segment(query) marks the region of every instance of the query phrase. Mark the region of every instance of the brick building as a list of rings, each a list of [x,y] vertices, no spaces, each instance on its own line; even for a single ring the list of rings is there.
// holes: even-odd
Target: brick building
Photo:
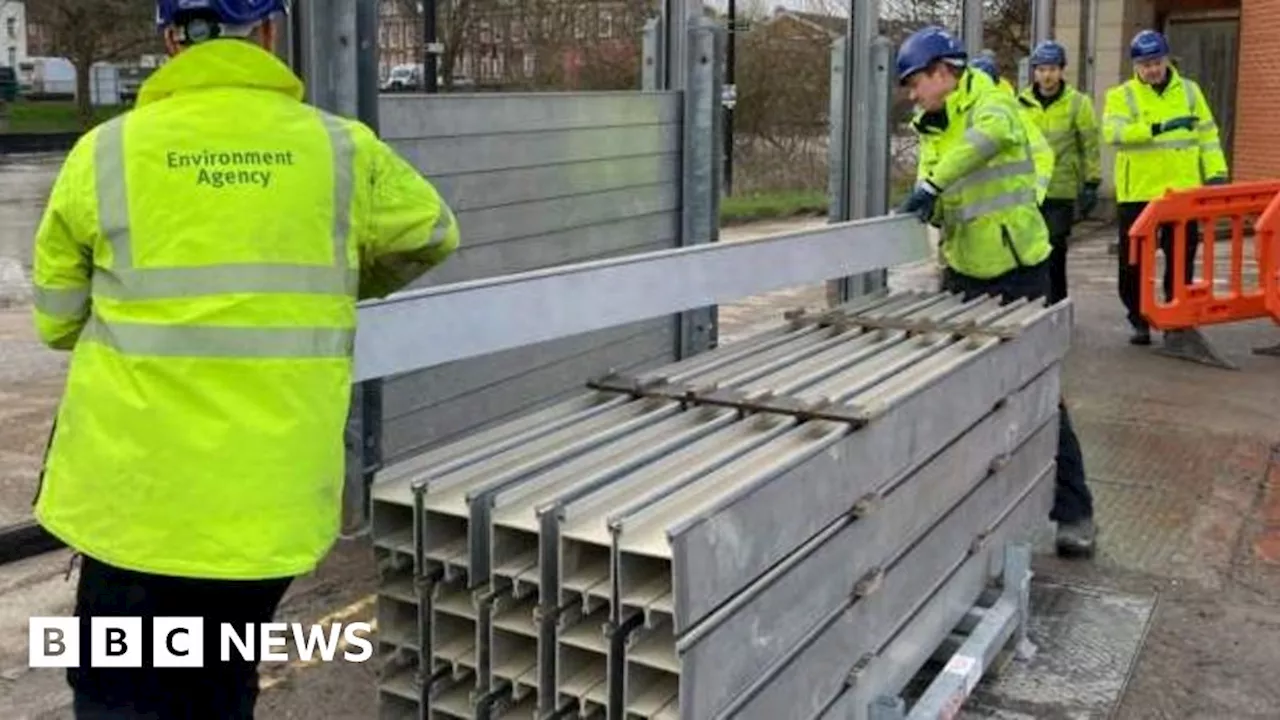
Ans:
[[[513,89],[531,87],[565,89],[592,84],[594,72],[617,65],[625,75],[632,64],[636,78],[627,77],[628,88],[638,79],[641,30],[649,9],[649,0],[551,0],[543,2],[522,2],[515,0],[467,0],[454,4],[454,10],[465,13],[464,31],[450,32],[448,13],[441,9],[437,30],[440,40],[453,63],[453,79],[483,87]],[[396,65],[419,65],[422,61],[422,2],[415,0],[381,0],[379,36],[380,72],[384,80]]]
[[[1277,27],[1280,23],[1280,0],[1241,0],[1241,28],[1238,61],[1238,94],[1236,116],[1234,179],[1249,180],[1280,178],[1280,133],[1275,122],[1275,114],[1280,107],[1280,57],[1277,53]]]

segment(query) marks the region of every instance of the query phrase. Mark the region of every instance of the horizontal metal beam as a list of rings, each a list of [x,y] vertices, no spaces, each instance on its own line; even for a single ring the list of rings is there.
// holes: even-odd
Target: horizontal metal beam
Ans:
[[[361,306],[355,351],[355,382],[386,376],[739,299],[764,292],[927,259],[929,249],[925,227],[910,216],[890,216],[830,225],[819,229],[732,243],[719,243],[639,254],[413,291]]]

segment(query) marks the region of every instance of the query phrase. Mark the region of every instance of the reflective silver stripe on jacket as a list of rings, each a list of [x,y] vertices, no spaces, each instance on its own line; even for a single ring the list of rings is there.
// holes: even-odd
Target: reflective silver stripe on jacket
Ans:
[[[1030,138],[1025,136],[1023,144],[1024,159],[993,166],[988,166],[973,172],[955,183],[947,190],[958,189],[1035,173],[1034,154]],[[1038,199],[1035,190],[1025,188],[1000,193],[993,196],[962,204],[948,213],[962,222],[972,221],[986,214],[1025,203],[1036,204]],[[994,155],[998,150],[989,138],[969,127],[963,136],[967,141],[974,134],[987,144],[981,148],[990,148],[991,152],[986,154],[988,158]],[[972,125],[976,116],[975,108],[966,113],[966,123]],[[1036,177],[1038,187],[1047,187],[1049,180]],[[1019,118],[1005,115],[1011,122],[1022,123]]]
[[[78,288],[54,289],[33,285],[34,307],[43,314],[58,318],[77,319],[83,319],[89,311],[89,293],[87,289]]]
[[[1021,160],[994,166],[986,166],[965,176],[951,186],[952,189],[959,189],[969,185],[1005,179],[1028,173],[1034,173],[1035,169],[1033,161],[1027,160]]]
[[[354,347],[355,329],[330,328],[190,326],[119,322],[107,322],[95,315],[90,318],[80,338],[97,342],[124,354],[169,357],[268,358],[348,358]]]
[[[1121,150],[1127,152],[1150,152],[1174,149],[1201,147],[1205,149],[1212,149],[1212,142],[1201,146],[1198,140],[1190,139],[1166,139],[1156,137],[1149,141],[1137,143],[1126,143],[1121,141],[1121,133],[1126,123],[1124,119],[1113,119],[1112,142]],[[1135,122],[1141,117],[1135,92],[1132,85],[1125,83],[1124,88],[1125,99],[1130,113],[1129,122]],[[1183,90],[1189,115],[1196,116],[1196,107],[1197,87],[1191,80],[1183,79]],[[1203,125],[1197,125],[1196,133],[1208,130],[1216,130],[1216,125],[1210,122]]]
[[[1037,202],[1036,192],[1028,187],[999,194],[991,197],[965,204],[958,209],[958,214],[962,222],[972,221],[990,213],[1024,204],[1030,204],[1034,206]]]

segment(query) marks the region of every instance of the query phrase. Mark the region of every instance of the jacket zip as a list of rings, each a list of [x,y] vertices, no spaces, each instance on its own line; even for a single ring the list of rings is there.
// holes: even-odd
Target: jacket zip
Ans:
[[[1002,241],[1013,257],[1018,268],[1022,268],[1024,266],[1009,234],[1005,226],[1001,224],[1001,233]]]

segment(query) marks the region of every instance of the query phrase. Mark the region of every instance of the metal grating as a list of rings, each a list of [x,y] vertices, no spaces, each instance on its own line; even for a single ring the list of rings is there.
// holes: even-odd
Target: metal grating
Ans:
[[[773,330],[642,375],[598,377],[576,398],[406,461],[382,473],[374,486],[374,536],[383,572],[379,601],[380,644],[386,665],[380,690],[382,717],[542,717],[557,711],[585,718],[817,717],[849,694],[845,685],[858,662],[924,621],[912,619],[945,593],[973,602],[968,589],[999,570],[993,542],[1047,520],[1056,444],[1059,367],[1069,341],[1070,307],[926,293],[873,295],[819,316],[796,316]],[[936,648],[955,622],[937,635]]]

